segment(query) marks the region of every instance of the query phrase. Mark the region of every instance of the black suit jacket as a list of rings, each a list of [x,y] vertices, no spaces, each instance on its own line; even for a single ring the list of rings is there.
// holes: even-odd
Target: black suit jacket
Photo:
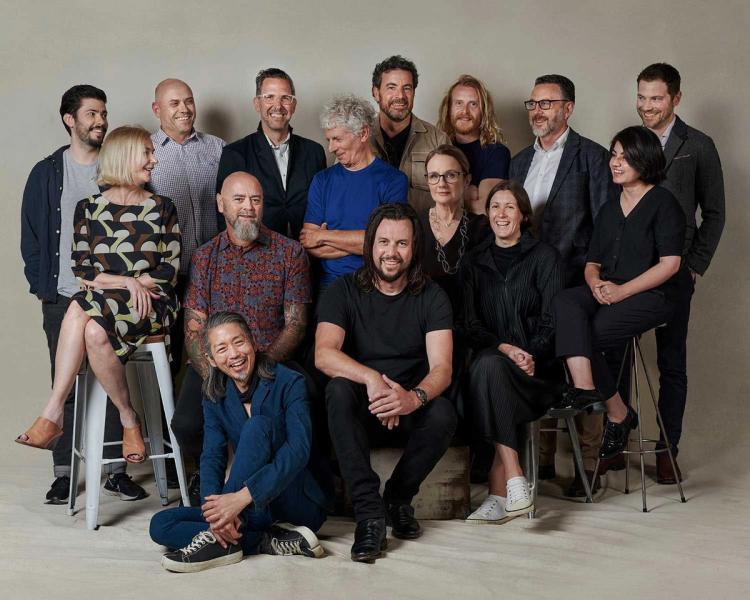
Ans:
[[[535,224],[540,239],[558,250],[566,266],[566,284],[570,286],[583,283],[583,270],[595,220],[600,208],[618,191],[612,181],[609,166],[609,153],[605,148],[593,141],[581,136],[571,128],[563,152],[540,223]],[[524,184],[534,155],[533,145],[521,150],[510,162],[510,177]]]
[[[289,160],[285,191],[273,152],[259,124],[257,132],[224,147],[217,174],[217,191],[221,190],[224,179],[233,172],[242,171],[247,172],[258,178],[263,189],[264,197],[263,223],[269,228],[285,236],[290,232],[293,239],[298,239],[306,209],[308,188],[315,174],[327,167],[324,148],[316,142],[296,135],[292,133],[290,137]],[[220,230],[224,228],[223,219],[220,219]]]
[[[665,146],[664,151],[667,164],[667,179],[661,184],[675,194],[686,215],[686,230],[684,251],[687,257],[687,263],[691,270],[703,276],[717,247],[723,230],[725,219],[725,201],[722,169],[718,153],[712,139],[703,133],[685,124],[680,118],[676,116],[676,121]],[[699,206],[701,211],[701,227],[696,226],[696,212]]]

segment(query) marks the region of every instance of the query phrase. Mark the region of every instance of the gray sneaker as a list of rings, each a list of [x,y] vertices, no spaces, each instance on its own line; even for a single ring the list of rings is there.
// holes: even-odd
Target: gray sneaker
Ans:
[[[296,526],[286,523],[277,523],[263,533],[258,551],[263,554],[287,556],[292,555],[302,555],[313,558],[319,558],[325,555],[325,552],[316,536],[309,528],[302,526]]]

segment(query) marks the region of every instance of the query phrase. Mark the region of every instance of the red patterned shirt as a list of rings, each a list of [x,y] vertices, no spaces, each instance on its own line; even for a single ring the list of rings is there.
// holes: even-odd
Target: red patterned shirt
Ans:
[[[311,303],[309,260],[302,246],[297,242],[261,226],[260,234],[255,242],[245,248],[232,245],[225,230],[202,246],[193,254],[184,307],[209,315],[221,311],[232,311],[243,315],[247,321],[260,351],[266,351],[279,335],[284,325],[283,302],[298,303]]]

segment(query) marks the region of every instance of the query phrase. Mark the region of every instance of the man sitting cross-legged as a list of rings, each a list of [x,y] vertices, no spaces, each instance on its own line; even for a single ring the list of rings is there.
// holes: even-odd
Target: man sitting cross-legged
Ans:
[[[204,383],[204,446],[201,458],[201,497],[206,500],[201,507],[178,507],[159,512],[151,519],[150,534],[154,541],[171,549],[162,559],[162,566],[170,571],[191,572],[239,562],[244,554],[257,553],[319,557],[325,554],[314,533],[326,519],[327,499],[309,465],[311,441],[311,427],[304,376],[255,352],[255,345],[249,327],[241,314],[221,311],[210,315],[206,328],[206,342],[210,371]],[[234,457],[227,479],[228,446],[232,446]]]

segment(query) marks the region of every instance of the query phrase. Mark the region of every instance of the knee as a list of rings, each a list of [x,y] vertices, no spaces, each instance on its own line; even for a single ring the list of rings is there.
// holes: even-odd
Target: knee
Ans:
[[[456,412],[452,403],[446,398],[442,396],[438,396],[431,401],[429,405],[429,412],[426,419],[426,424],[430,429],[440,433],[441,437],[444,437],[449,443],[456,430],[458,419]]]
[[[109,343],[108,337],[106,332],[98,323],[93,320],[89,320],[85,327],[84,334],[85,342],[87,348],[94,348],[103,346]]]
[[[169,531],[173,526],[175,520],[172,513],[174,509],[166,509],[154,514],[150,522],[149,529],[149,534],[153,542],[161,545],[168,546],[167,542],[169,538]]]

